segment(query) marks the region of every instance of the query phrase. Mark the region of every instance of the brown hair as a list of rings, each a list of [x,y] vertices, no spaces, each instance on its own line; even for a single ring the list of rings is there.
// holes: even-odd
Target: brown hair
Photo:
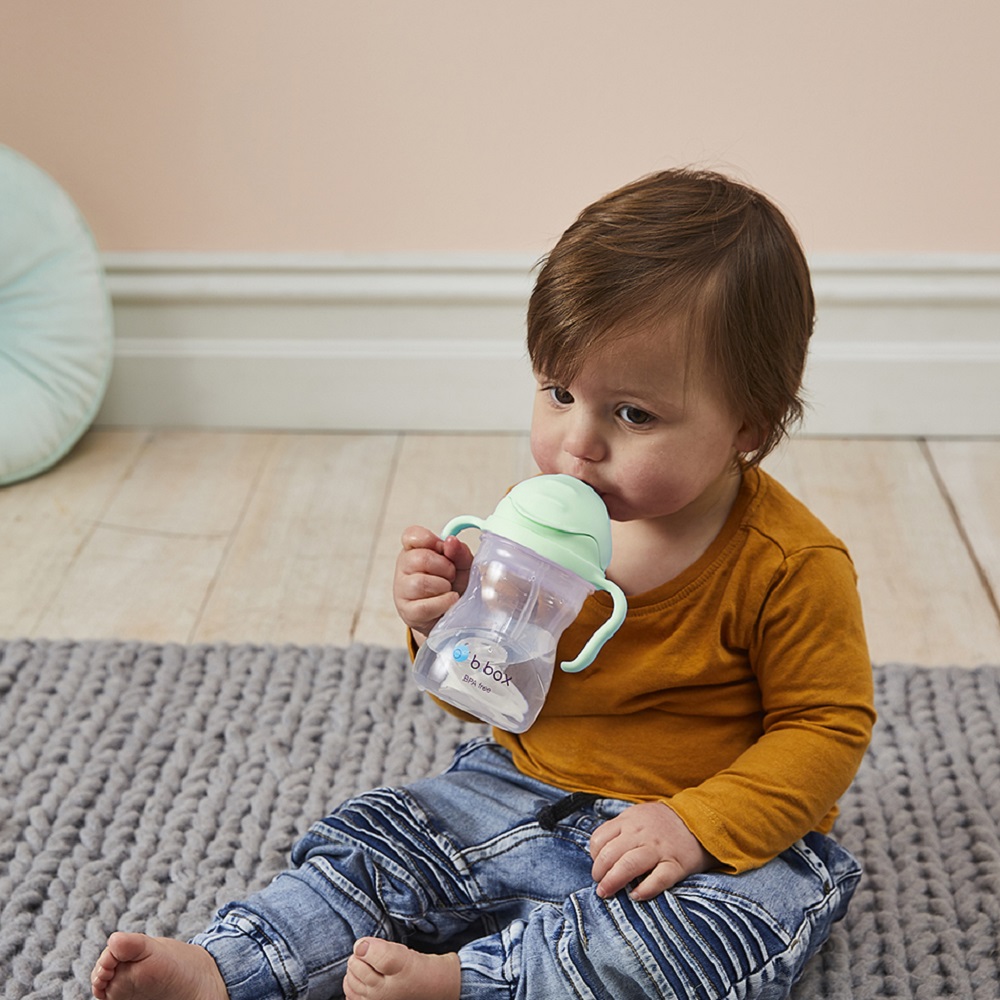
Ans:
[[[570,383],[590,349],[610,335],[668,318],[682,318],[698,338],[697,349],[717,379],[734,411],[758,433],[760,444],[746,460],[755,464],[774,448],[802,414],[801,383],[815,310],[807,262],[797,237],[782,213],[765,197],[748,186],[715,172],[675,169],[646,176],[606,196],[585,209],[543,260],[527,311],[528,351],[535,371],[563,383]]]

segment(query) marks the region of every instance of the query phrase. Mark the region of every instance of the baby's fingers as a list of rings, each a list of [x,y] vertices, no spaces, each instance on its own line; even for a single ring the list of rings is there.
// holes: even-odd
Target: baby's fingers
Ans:
[[[430,549],[442,553],[444,544],[442,539],[429,529],[418,525],[411,525],[404,530],[401,536],[401,543],[404,551],[419,549]]]
[[[450,560],[455,570],[455,575],[452,581],[453,589],[463,594],[467,586],[470,574],[470,570],[473,560],[473,554],[468,545],[455,536],[449,536],[443,540],[443,555]]]
[[[643,901],[651,899],[680,882],[687,874],[679,863],[672,859],[658,863],[654,869],[631,890],[629,894],[635,901]]]
[[[608,898],[627,886],[636,879],[650,871],[651,867],[655,864],[655,860],[646,856],[648,852],[643,847],[637,847],[617,857],[611,857],[606,851],[599,854],[592,867],[592,876],[597,884],[596,891],[599,898]]]
[[[438,599],[444,596],[456,595],[448,581],[438,576],[422,574],[410,574],[400,578],[397,584],[394,595],[396,604],[401,610],[405,607],[410,607],[416,604],[438,603]]]
[[[459,595],[452,590],[437,598],[432,598],[405,604],[401,603],[397,605],[398,610],[403,621],[417,636],[417,641],[419,645],[426,637],[444,614],[458,601]]]

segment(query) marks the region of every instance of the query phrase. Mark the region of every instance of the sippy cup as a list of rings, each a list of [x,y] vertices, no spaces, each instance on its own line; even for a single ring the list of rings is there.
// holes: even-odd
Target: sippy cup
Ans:
[[[444,537],[473,526],[482,532],[480,545],[471,567],[468,587],[459,601],[441,618],[418,653],[413,664],[417,686],[499,728],[516,733],[526,731],[537,718],[551,683],[558,639],[565,628],[576,618],[586,597],[596,589],[608,590],[614,600],[611,618],[595,632],[575,659],[561,664],[563,671],[576,672],[586,668],[624,620],[627,603],[623,591],[603,575],[611,559],[610,521],[602,499],[587,484],[567,475],[542,475],[516,485],[485,521],[468,515],[455,518],[443,530]]]

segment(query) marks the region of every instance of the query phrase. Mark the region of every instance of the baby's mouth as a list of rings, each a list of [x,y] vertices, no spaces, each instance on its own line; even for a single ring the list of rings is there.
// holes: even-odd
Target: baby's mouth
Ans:
[[[606,507],[610,496],[610,492],[606,490],[598,488],[598,487],[592,484],[588,483],[590,487],[599,497]]]

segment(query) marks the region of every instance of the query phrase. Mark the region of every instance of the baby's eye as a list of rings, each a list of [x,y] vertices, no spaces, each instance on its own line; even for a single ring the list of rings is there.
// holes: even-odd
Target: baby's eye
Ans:
[[[634,406],[625,404],[617,410],[617,413],[624,423],[636,426],[644,425],[654,420],[653,416],[646,411]]]
[[[553,386],[548,388],[549,395],[554,402],[560,405],[569,405],[573,403],[574,399],[571,393],[564,388],[557,386]]]

